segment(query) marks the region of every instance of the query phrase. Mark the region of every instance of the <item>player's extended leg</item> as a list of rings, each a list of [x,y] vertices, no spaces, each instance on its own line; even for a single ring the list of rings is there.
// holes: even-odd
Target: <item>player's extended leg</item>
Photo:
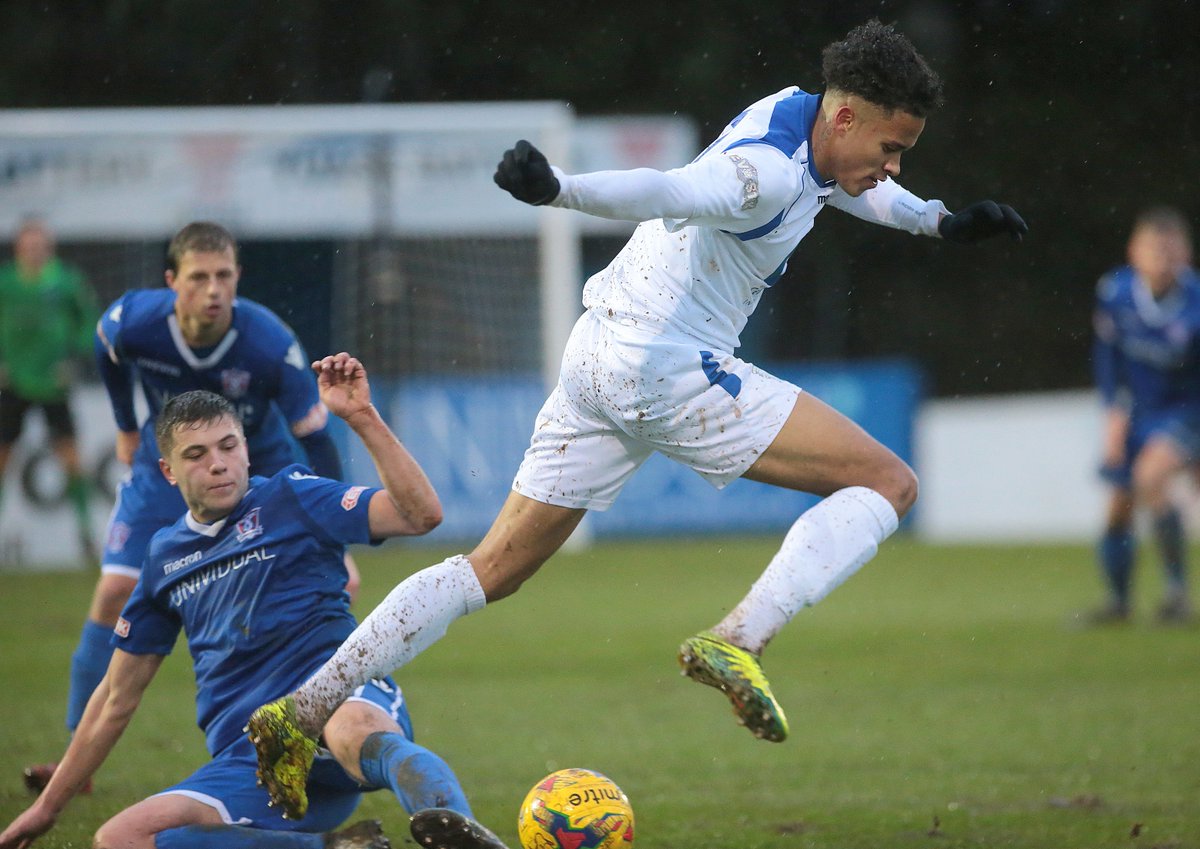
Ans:
[[[565,542],[584,516],[585,510],[547,505],[512,492],[484,540],[469,556],[457,555],[414,574],[399,584],[361,623],[337,651],[297,692],[257,709],[246,726],[259,757],[259,774],[273,800],[290,813],[303,807],[305,781],[320,730],[353,689],[371,679],[383,677],[410,661],[443,636],[453,621],[515,591],[529,577]]]
[[[136,583],[136,578],[126,574],[106,572],[101,574],[94,591],[88,614],[81,631],[79,642],[71,658],[66,716],[66,728],[73,733],[93,692],[106,673],[113,651],[110,641],[115,624]],[[25,767],[23,778],[27,790],[39,794],[49,781],[56,767],[57,763],[43,763]],[[85,791],[90,793],[90,781]]]
[[[781,431],[764,454],[743,476],[750,479],[827,497],[798,518],[786,536],[782,546],[745,598],[714,628],[686,640],[680,650],[680,663],[688,677],[722,690],[732,702],[737,716],[758,738],[779,742],[787,737],[788,723],[759,664],[760,653],[780,629],[799,611],[818,602],[867,562],[915,501],[918,481],[907,465],[855,423],[811,395],[801,394]]]
[[[1132,491],[1126,486],[1117,481],[1111,488],[1105,518],[1105,526],[1098,548],[1098,558],[1109,598],[1104,605],[1089,615],[1091,624],[1103,625],[1127,622],[1130,612],[1130,587],[1136,551],[1136,541],[1134,533],[1134,500]]]
[[[352,699],[339,707],[325,727],[324,740],[333,755],[354,780],[366,787],[391,789],[411,819],[410,828],[419,845],[433,849],[508,849],[491,831],[476,821],[456,775],[441,757],[412,741],[380,705]]]
[[[84,624],[78,646],[72,657],[67,715],[67,730],[74,731],[93,692],[107,670],[113,650],[110,644],[113,629],[136,584],[136,577],[122,573],[106,572],[101,574],[94,591],[87,619]]]
[[[1159,617],[1164,621],[1186,621],[1192,615],[1187,597],[1185,543],[1182,519],[1170,496],[1169,483],[1186,466],[1186,459],[1173,439],[1161,436],[1151,438],[1137,455],[1133,465],[1134,502],[1144,505],[1151,513],[1155,538],[1165,572],[1165,598],[1159,609]]]
[[[98,830],[93,844],[96,849],[251,849],[390,849],[379,822],[365,821],[338,831],[319,833],[269,830],[228,823],[212,805],[181,794],[169,793],[150,797],[114,816]]]
[[[155,490],[144,496],[136,491],[139,483],[130,476],[118,486],[117,503],[110,520],[101,570],[77,647],[72,656],[67,711],[67,729],[74,730],[93,691],[107,670],[112,653],[110,642],[112,630],[137,581],[143,556],[150,539],[157,530],[175,520],[186,508],[176,490],[162,483],[163,490]],[[48,781],[54,764],[29,767],[26,772],[27,787],[36,793]]]

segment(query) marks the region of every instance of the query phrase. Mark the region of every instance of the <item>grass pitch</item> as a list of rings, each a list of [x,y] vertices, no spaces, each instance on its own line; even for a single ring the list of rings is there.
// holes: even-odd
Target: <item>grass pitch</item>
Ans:
[[[1091,554],[1085,547],[928,547],[903,538],[888,543],[875,561],[820,605],[801,614],[768,649],[764,665],[791,720],[792,737],[781,745],[757,741],[735,724],[724,696],[679,677],[673,654],[680,639],[715,622],[741,596],[778,545],[775,538],[679,540],[600,545],[584,552],[558,555],[519,595],[452,625],[449,635],[397,676],[408,698],[420,741],[444,756],[457,771],[480,817],[516,848],[516,809],[531,784],[553,769],[578,765],[604,771],[624,788],[635,807],[638,849],[845,849],[990,847],[1187,849],[1200,846],[1200,629],[1156,626],[1150,611],[1160,589],[1154,563],[1144,563],[1139,576],[1140,616],[1126,628],[1080,629],[1071,617],[1100,597]],[[7,823],[28,803],[19,778],[21,765],[55,756],[66,742],[61,723],[68,661],[92,585],[92,575],[8,575],[0,575],[0,819]],[[78,798],[40,847],[85,847],[104,818],[185,775],[206,758],[194,718],[190,666],[182,647],[164,666],[126,736],[98,775],[95,795]],[[365,588],[356,610],[361,617],[399,578],[449,553],[394,544],[378,552],[358,552]],[[369,795],[357,815],[381,818],[396,847],[408,844],[406,821],[394,799],[382,792]]]

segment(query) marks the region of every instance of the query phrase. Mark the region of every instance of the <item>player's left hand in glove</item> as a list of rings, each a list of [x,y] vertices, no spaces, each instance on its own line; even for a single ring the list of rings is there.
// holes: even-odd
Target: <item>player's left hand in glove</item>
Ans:
[[[964,244],[976,242],[986,238],[1007,233],[1013,240],[1020,241],[1028,231],[1028,226],[1018,213],[1010,206],[989,200],[974,203],[957,213],[945,216],[938,224],[938,231],[944,239]]]
[[[519,140],[514,147],[506,151],[494,174],[494,180],[497,185],[509,192],[518,200],[534,205],[544,205],[557,197],[560,191],[559,181],[554,175],[546,158],[540,151],[526,140]]]

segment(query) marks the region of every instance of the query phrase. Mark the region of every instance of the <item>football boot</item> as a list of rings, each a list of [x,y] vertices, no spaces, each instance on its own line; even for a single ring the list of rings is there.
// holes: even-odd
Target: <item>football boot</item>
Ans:
[[[788,735],[788,725],[785,714],[774,696],[756,655],[726,641],[709,630],[686,639],[680,648],[678,659],[684,675],[698,682],[721,690],[729,699],[740,724],[744,725],[758,738],[774,742],[782,742]]]

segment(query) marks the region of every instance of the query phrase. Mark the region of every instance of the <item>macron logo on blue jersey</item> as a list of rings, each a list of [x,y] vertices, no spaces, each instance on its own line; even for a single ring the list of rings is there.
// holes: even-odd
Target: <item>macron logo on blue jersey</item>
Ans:
[[[180,570],[199,561],[202,556],[202,552],[198,550],[185,556],[172,561],[167,562],[163,567],[163,571],[164,575],[168,575]]]

